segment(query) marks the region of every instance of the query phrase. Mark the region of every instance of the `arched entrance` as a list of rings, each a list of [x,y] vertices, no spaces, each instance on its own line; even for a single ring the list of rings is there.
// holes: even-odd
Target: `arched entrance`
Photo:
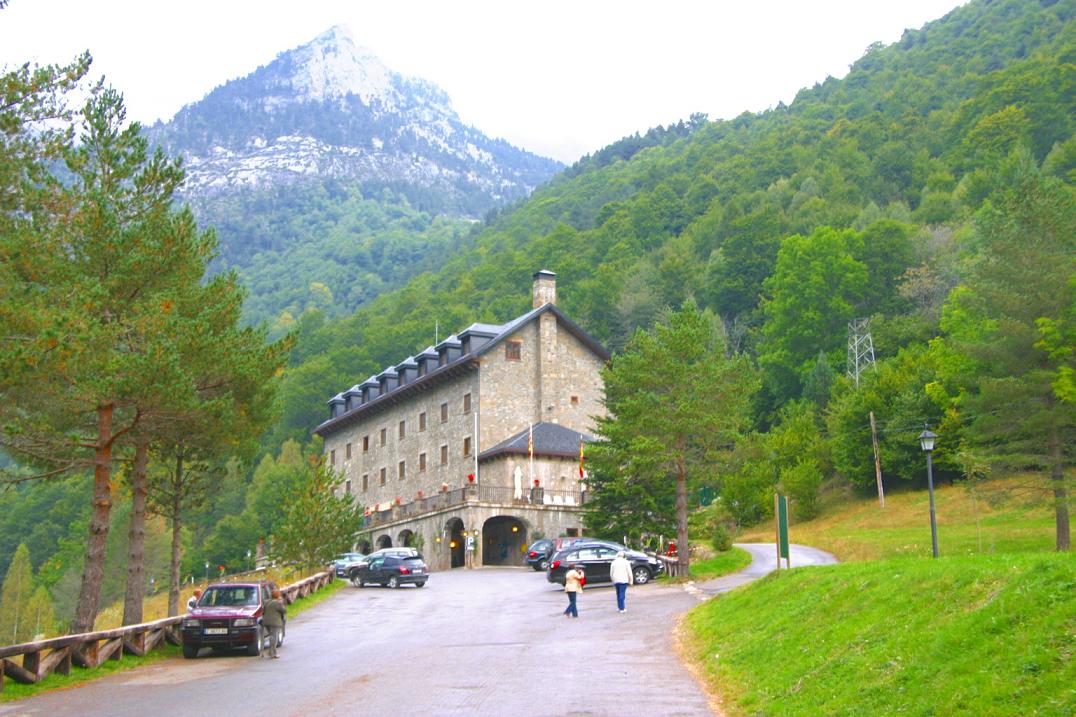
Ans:
[[[365,539],[360,539],[356,544],[355,550],[365,555],[370,553],[370,542]]]
[[[522,565],[523,553],[522,549],[527,541],[527,533],[525,524],[517,518],[508,516],[496,516],[486,521],[482,529],[483,548],[482,557],[483,565]]]
[[[401,547],[413,547],[414,543],[414,532],[408,528],[399,533],[397,540],[397,545]]]
[[[462,534],[464,526],[462,520],[458,518],[452,518],[446,524],[447,541],[450,552],[450,568],[464,567],[465,563],[465,553],[464,538]]]
[[[392,547],[392,539],[390,535],[384,534],[379,537],[376,542],[377,549],[380,549]]]

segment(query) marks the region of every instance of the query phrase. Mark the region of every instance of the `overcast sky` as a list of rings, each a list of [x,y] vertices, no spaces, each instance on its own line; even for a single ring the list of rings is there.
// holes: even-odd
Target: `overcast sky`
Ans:
[[[368,47],[396,72],[426,78],[446,90],[463,122],[531,151],[569,163],[624,136],[702,112],[717,120],[791,101],[800,88],[845,73],[871,42],[896,42],[905,28],[917,28],[963,3],[956,0],[696,0],[673,2],[622,0],[515,1],[359,0],[187,0],[179,3],[148,0],[11,0],[0,13],[0,65],[61,63],[88,49],[94,57],[93,76],[103,75],[125,95],[130,117],[146,123],[171,118],[183,105],[198,100],[215,87],[271,61],[280,52],[305,43],[336,24],[348,25],[357,44]]]

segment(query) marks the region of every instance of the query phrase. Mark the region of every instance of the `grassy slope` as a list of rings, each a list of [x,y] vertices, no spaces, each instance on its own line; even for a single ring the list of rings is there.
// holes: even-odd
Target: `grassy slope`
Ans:
[[[715,556],[700,560],[692,560],[690,568],[691,580],[708,580],[739,571],[749,565],[752,561],[751,554],[741,548],[733,547],[731,550],[716,554]]]
[[[1072,660],[1076,642],[1076,562],[1071,555],[1045,553],[930,559],[901,559],[796,570],[774,576],[700,606],[687,616],[687,653],[699,663],[700,673],[722,696],[729,715],[1072,715],[1076,709],[1076,666]]]
[[[989,482],[974,493],[963,486],[940,486],[935,492],[940,553],[944,556],[1010,552],[1047,551],[1054,547],[1055,534],[1053,508],[1035,494],[1046,484],[1030,479]],[[831,551],[843,562],[906,556],[929,556],[931,551],[928,495],[925,490],[892,493],[886,497],[886,508],[880,509],[876,498],[840,498],[816,519],[791,525],[790,532],[791,541]],[[773,524],[765,524],[750,529],[737,538],[742,542],[773,542]],[[998,504],[1001,488],[1011,485],[1023,486],[1021,494]]]

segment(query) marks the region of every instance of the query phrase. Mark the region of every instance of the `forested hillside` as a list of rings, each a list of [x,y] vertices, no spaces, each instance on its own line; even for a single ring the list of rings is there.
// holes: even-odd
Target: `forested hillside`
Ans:
[[[1076,0],[976,0],[886,46],[871,45],[843,80],[831,78],[800,92],[792,104],[713,123],[700,116],[620,140],[580,161],[528,197],[468,228],[432,217],[394,195],[386,205],[327,184],[301,196],[268,193],[238,196],[214,215],[223,233],[243,226],[253,241],[242,273],[252,291],[246,314],[270,320],[298,333],[280,388],[280,418],[261,439],[260,462],[253,472],[230,465],[216,495],[188,519],[186,575],[210,564],[241,565],[250,546],[282,522],[288,488],[300,480],[311,429],[327,417],[325,401],[336,392],[430,344],[435,337],[479,321],[501,323],[528,310],[531,275],[540,268],[557,272],[559,307],[615,353],[672,309],[691,299],[722,329],[729,353],[743,353],[759,372],[761,389],[752,399],[753,425],[725,464],[691,484],[692,494],[718,494],[733,523],[755,523],[772,511],[774,490],[792,495],[800,518],[814,510],[823,479],[874,486],[869,412],[877,416],[882,461],[889,484],[923,481],[923,457],[915,438],[926,420],[941,436],[935,456],[938,479],[972,478],[1013,467],[1051,477],[1057,510],[1071,501],[1064,489],[1073,467],[1076,333]],[[855,385],[844,377],[849,320],[869,318],[877,364]],[[2,523],[51,541],[65,529],[45,507],[60,498],[35,485],[19,492],[43,518],[39,527]],[[293,225],[274,208],[300,202],[316,220]],[[405,278],[395,266],[424,272],[397,289],[369,298]],[[275,236],[303,236],[310,240],[300,251],[278,242]],[[305,271],[322,258],[333,268],[312,281]],[[234,268],[248,250],[235,247],[222,256]],[[368,254],[373,264],[359,272],[349,258]],[[35,570],[52,547],[31,547]],[[0,543],[0,571],[15,546]],[[646,487],[656,493],[673,489],[668,482]],[[260,221],[240,219],[264,206]],[[404,232],[421,240],[404,245]],[[672,535],[668,524],[651,528]]]
[[[808,369],[823,351],[833,373],[843,373],[848,319],[874,316],[874,344],[880,358],[894,357],[902,347],[935,336],[941,302],[960,279],[960,258],[968,249],[966,228],[994,185],[998,164],[1012,151],[1025,146],[1047,174],[1072,182],[1075,157],[1076,88],[1073,2],[1004,1],[971,3],[885,47],[871,46],[843,80],[829,79],[800,93],[790,106],[707,124],[695,118],[687,131],[628,138],[581,161],[521,205],[490,220],[470,250],[349,317],[303,331],[286,380],[284,418],[276,435],[301,437],[324,417],[324,402],[332,392],[429,343],[437,321],[444,327],[464,326],[473,321],[502,321],[526,309],[528,276],[540,267],[557,271],[564,310],[609,347],[620,348],[636,327],[650,325],[661,310],[690,296],[722,317],[734,345],[771,366],[759,414],[764,421],[801,394]],[[839,281],[844,269],[829,262],[846,259],[855,263],[848,288],[814,297],[828,306],[786,306],[787,311],[817,311],[819,323],[810,327],[797,318],[789,328],[810,333],[801,337],[766,330],[768,305],[771,326],[780,326],[779,282],[806,283],[808,271],[829,268]],[[824,262],[790,266],[787,278],[777,275],[779,250],[790,236],[809,236],[822,226],[841,231],[828,242],[837,254]]]

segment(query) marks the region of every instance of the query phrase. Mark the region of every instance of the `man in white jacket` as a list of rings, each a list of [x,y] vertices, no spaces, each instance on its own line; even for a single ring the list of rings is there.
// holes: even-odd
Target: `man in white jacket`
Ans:
[[[616,591],[618,610],[622,613],[626,612],[625,602],[627,587],[633,583],[633,576],[631,563],[627,560],[623,551],[619,551],[610,566],[610,576]]]

